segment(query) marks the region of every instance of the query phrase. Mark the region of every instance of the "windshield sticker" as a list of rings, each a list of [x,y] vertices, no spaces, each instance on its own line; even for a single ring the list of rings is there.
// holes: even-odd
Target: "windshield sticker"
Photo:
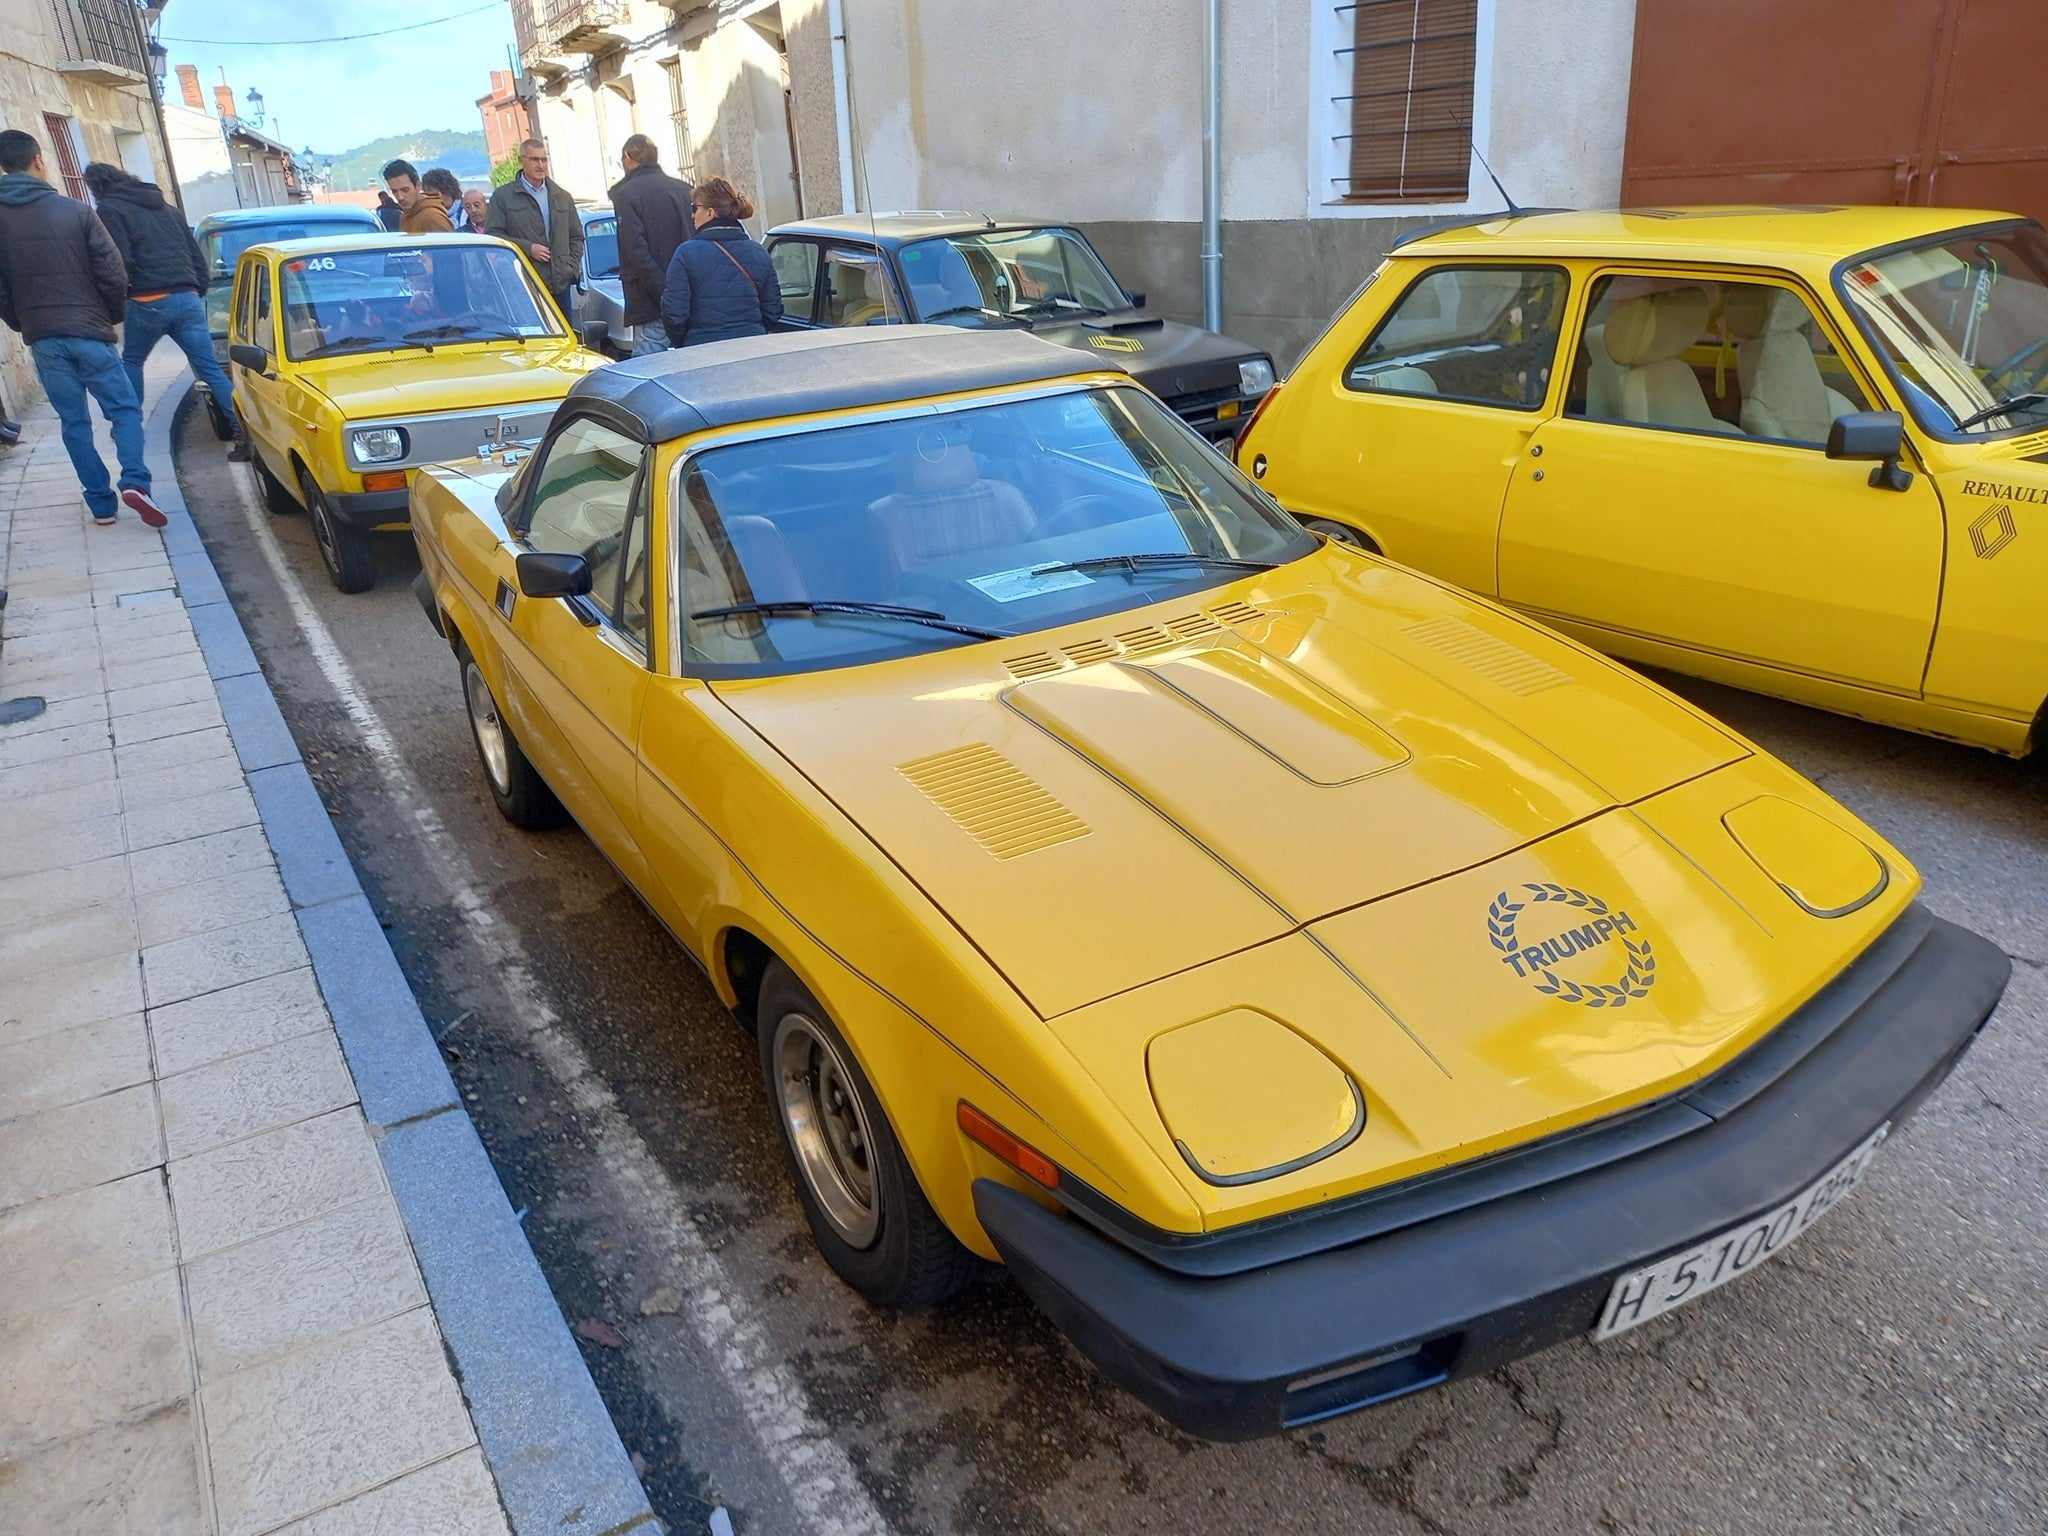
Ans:
[[[1025,567],[970,578],[968,583],[996,602],[1007,603],[1088,584],[1091,580],[1085,573],[1074,571],[1049,571],[1034,567]]]
[[[1656,963],[1650,942],[1627,912],[1581,890],[1547,882],[1524,884],[1516,897],[1503,890],[1489,906],[1487,916],[1488,936],[1502,963],[1544,995],[1594,1008],[1625,1007],[1629,1000],[1644,997],[1654,984]],[[1538,939],[1517,930],[1526,907],[1545,902],[1576,910],[1563,918],[1564,930]],[[1602,955],[1602,964],[1593,972],[1578,962],[1581,955]],[[1619,962],[1620,972],[1612,981],[1603,979]],[[1561,970],[1569,961],[1577,979]],[[1553,917],[1546,930],[1560,920]]]

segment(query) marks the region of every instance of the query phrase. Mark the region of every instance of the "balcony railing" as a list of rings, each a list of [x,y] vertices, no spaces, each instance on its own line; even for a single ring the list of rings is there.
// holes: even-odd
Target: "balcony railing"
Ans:
[[[615,37],[614,29],[625,26],[629,6],[625,0],[537,0],[543,7],[540,42],[542,47],[571,52],[594,52],[610,46]]]
[[[133,0],[49,0],[55,15],[64,71],[102,84],[129,84],[147,80],[150,63],[138,9]]]
[[[526,67],[531,68],[539,47],[539,28],[536,10],[537,0],[510,0],[516,45],[520,59]]]

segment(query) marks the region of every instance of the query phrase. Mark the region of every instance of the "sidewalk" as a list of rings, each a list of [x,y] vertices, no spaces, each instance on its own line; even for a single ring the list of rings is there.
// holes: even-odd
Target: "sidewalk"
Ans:
[[[151,468],[174,525],[160,536],[125,512],[113,529],[89,523],[46,406],[27,416],[22,445],[0,455],[0,720],[10,700],[40,697],[35,716],[0,725],[0,1531],[34,1536],[502,1536],[539,1527],[518,1465],[555,1454],[527,1422],[556,1410],[562,1392],[533,1390],[507,1363],[445,1335],[421,1268],[445,1312],[506,1306],[504,1330],[562,1327],[538,1275],[465,1272],[468,1252],[490,1253],[494,1236],[474,1172],[453,1206],[477,1234],[423,1231],[435,1195],[394,1196],[394,1181],[461,1180],[461,1110],[424,1099],[417,1114],[366,1116],[356,1078],[379,1062],[354,1034],[345,1058],[329,1000],[346,969],[319,961],[307,948],[316,913],[342,913],[363,902],[336,843],[345,895],[303,896],[305,853],[285,864],[265,827],[294,784],[262,777],[222,705],[231,682],[257,689],[282,730],[252,657],[244,675],[217,682],[182,595],[167,540],[190,589],[196,571],[212,584],[208,629],[229,627],[247,653],[175,494],[166,408],[152,418]],[[427,1130],[459,1150],[414,1179],[399,1130]],[[528,1346],[541,1388],[559,1387],[560,1351]],[[445,1084],[422,1025],[410,1045]],[[356,924],[390,963],[366,906]],[[403,1027],[386,1000],[370,1032]],[[264,770],[304,777],[286,736],[289,763]],[[478,1147],[489,1198],[504,1204]],[[301,796],[333,841],[307,784]],[[172,370],[152,369],[152,398]]]

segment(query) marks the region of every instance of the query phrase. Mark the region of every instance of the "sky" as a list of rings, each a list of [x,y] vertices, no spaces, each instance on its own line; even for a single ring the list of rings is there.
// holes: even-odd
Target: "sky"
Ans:
[[[481,130],[475,100],[488,92],[490,70],[506,68],[513,38],[510,8],[504,0],[476,9],[483,0],[168,0],[157,32],[170,54],[165,90],[176,100],[176,65],[196,64],[209,111],[223,67],[242,114],[250,112],[245,96],[252,86],[264,96],[265,132],[297,148],[308,145],[326,154],[339,154],[380,136],[423,129]],[[350,42],[296,45],[288,40],[375,32],[470,11],[476,14],[395,35]],[[229,46],[187,39],[243,40],[255,46]]]

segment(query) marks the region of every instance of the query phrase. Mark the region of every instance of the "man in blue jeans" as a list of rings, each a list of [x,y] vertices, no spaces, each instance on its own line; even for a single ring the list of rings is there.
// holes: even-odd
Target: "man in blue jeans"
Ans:
[[[142,419],[135,390],[115,348],[113,324],[122,314],[129,283],[119,251],[90,207],[60,195],[47,183],[39,144],[26,132],[0,131],[0,321],[21,334],[30,347],[38,375],[62,425],[62,436],[95,523],[111,525],[124,504],[149,526],[164,527],[167,518],[150,497],[151,478],[144,460]],[[95,399],[111,426],[121,465],[118,496],[97,450],[87,398]]]
[[[197,241],[177,208],[167,201],[159,188],[114,165],[98,162],[87,165],[82,178],[96,201],[98,214],[123,259],[128,281],[122,354],[136,397],[143,398],[143,367],[159,340],[168,335],[185,355],[195,377],[205,386],[234,430],[237,441],[230,458],[246,458],[232,401],[231,386],[213,349],[203,297],[211,276]]]

